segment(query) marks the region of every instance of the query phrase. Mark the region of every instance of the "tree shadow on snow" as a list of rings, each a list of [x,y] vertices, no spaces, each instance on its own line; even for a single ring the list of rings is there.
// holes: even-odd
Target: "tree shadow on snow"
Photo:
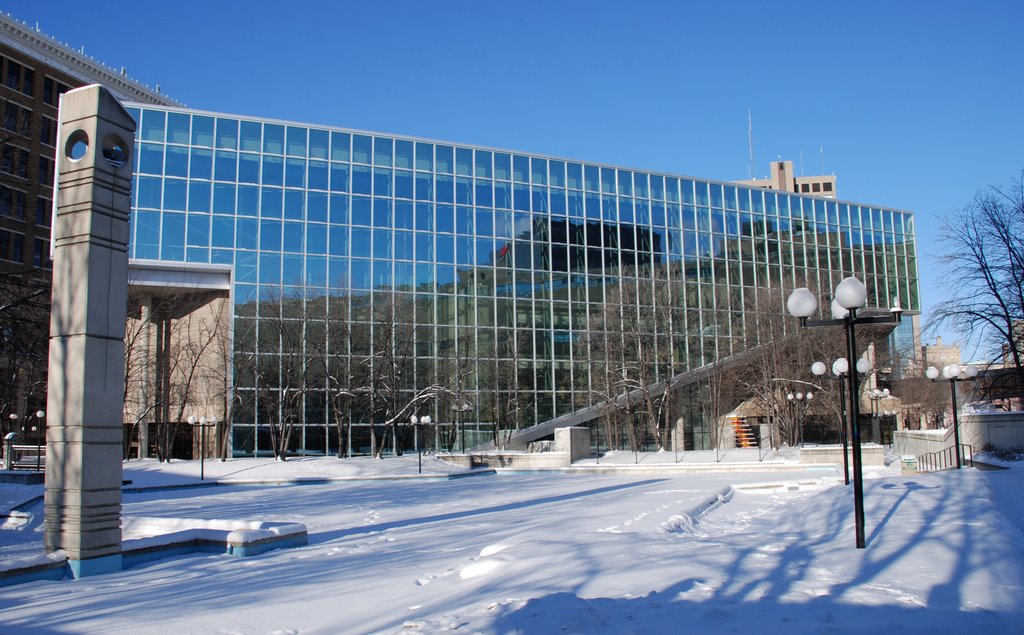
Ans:
[[[1018,531],[991,531],[1001,521],[976,474],[966,472],[922,477],[920,481],[892,479],[870,481],[865,493],[866,524],[870,532],[867,550],[854,549],[852,488],[840,488],[817,494],[816,505],[742,530],[679,536],[707,548],[687,549],[678,566],[682,573],[709,573],[688,576],[664,589],[639,597],[580,597],[577,591],[556,592],[502,607],[489,631],[499,633],[574,633],[747,632],[791,634],[795,632],[859,633],[891,631],[894,626],[910,632],[956,632],[968,629],[988,633],[1020,633],[1024,618],[1024,602],[1018,598],[1024,583]],[[1003,610],[967,609],[979,595]],[[914,493],[941,488],[922,497]]]
[[[1000,614],[984,611],[961,611],[890,605],[843,604],[826,597],[811,599],[805,602],[781,602],[774,598],[734,603],[723,601],[694,601],[677,598],[700,580],[687,579],[665,591],[634,598],[581,598],[570,592],[556,593],[532,599],[517,608],[501,610],[486,632],[499,633],[527,633],[531,635],[593,633],[639,634],[668,633],[758,633],[762,635],[792,635],[796,633],[865,633],[902,632],[925,633],[979,632],[990,633],[1019,633],[1024,613]]]

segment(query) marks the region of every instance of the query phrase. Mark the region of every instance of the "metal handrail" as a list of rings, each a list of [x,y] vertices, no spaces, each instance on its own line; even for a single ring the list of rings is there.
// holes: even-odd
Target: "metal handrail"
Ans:
[[[918,457],[918,468],[920,472],[939,471],[955,468],[956,464],[955,446],[951,446],[938,451],[923,454]],[[963,463],[968,466],[973,466],[973,449],[971,445],[967,444],[961,444]]]
[[[38,472],[42,470],[45,465],[43,462],[46,456],[46,446],[15,444],[6,444],[6,449],[4,455],[3,468],[9,470],[33,470]]]

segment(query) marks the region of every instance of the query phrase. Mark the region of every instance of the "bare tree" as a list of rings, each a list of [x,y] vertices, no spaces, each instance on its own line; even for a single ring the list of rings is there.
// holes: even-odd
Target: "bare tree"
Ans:
[[[22,98],[31,103],[31,97],[21,96],[17,99],[0,96],[0,216],[5,217],[7,229],[16,228],[22,247],[18,263],[0,263],[0,395],[1,431],[14,430],[16,421],[25,422],[29,413],[45,408],[51,295],[50,271],[42,267],[25,265],[25,258],[33,256],[34,237],[48,236],[48,229],[36,225],[33,212],[37,194],[49,198],[53,195],[49,185],[50,171],[40,172],[38,184],[31,178],[33,155],[31,151],[41,140],[50,145],[55,144],[56,128],[53,119],[44,119],[40,113],[18,103]],[[10,419],[11,413],[19,417],[15,420]]]
[[[714,449],[732,448],[735,443],[735,431],[726,419],[727,415],[734,410],[744,401],[746,393],[737,379],[737,374],[730,367],[727,345],[722,346],[720,340],[722,336],[730,337],[743,326],[737,327],[733,324],[735,313],[731,305],[732,299],[730,289],[723,287],[716,287],[711,291],[713,306],[710,313],[713,317],[713,337],[706,337],[704,349],[716,349],[720,352],[713,355],[709,363],[705,364],[706,378],[701,384],[703,394],[699,402],[699,409],[707,427],[709,446]]]
[[[269,431],[272,451],[276,459],[284,461],[292,450],[293,432],[304,416],[305,397],[312,391],[324,391],[327,387],[328,340],[326,321],[308,319],[303,298],[279,295],[260,300],[260,320],[249,322],[249,328],[258,328],[257,334],[239,334],[240,342],[249,342],[251,346],[242,346],[236,362],[238,370],[254,377],[260,422],[266,424]]]
[[[448,400],[454,420],[446,440],[447,450],[453,450],[460,435],[462,445],[465,441],[464,430],[466,413],[476,410],[479,400],[476,395],[476,366],[475,343],[471,334],[463,333],[453,338],[438,338],[442,347],[441,373],[444,378],[444,386],[451,396]],[[459,327],[446,327],[453,332]]]
[[[658,335],[669,322],[673,296],[671,288],[663,277],[652,278],[650,272],[629,270],[605,288],[604,300],[591,315],[589,341],[591,392],[599,403],[609,404],[608,421],[611,427],[608,432],[609,441],[617,441],[624,431],[633,450],[639,449],[645,437],[653,439],[659,450],[667,447],[671,428],[671,393],[663,387],[673,374],[675,353],[671,337],[666,335],[659,339]],[[630,412],[623,422],[625,427],[617,430],[610,416],[613,408]]]
[[[772,447],[779,447],[781,417],[784,413],[779,394],[781,388],[775,379],[784,375],[780,367],[781,356],[785,354],[783,343],[785,336],[785,326],[780,313],[779,293],[762,290],[759,296],[746,298],[747,304],[744,316],[746,323],[743,332],[745,347],[751,350],[750,361],[736,379],[742,386],[757,411],[770,421],[768,439],[761,438],[762,446],[766,443]]]
[[[604,428],[604,439],[609,448],[620,447],[624,435],[629,437],[631,449],[637,449],[634,443],[635,435],[631,428],[628,432],[620,412],[626,409],[628,400],[620,386],[621,374],[618,369],[613,356],[615,332],[609,332],[602,329],[603,321],[595,319],[591,330],[588,334],[588,347],[590,386],[592,398],[600,412],[600,423]]]
[[[724,366],[724,360],[716,359],[708,370],[705,398],[700,400],[700,406],[701,412],[708,426],[709,442],[712,449],[724,449],[734,446],[735,433],[724,419],[741,402],[734,379]],[[727,435],[733,435],[731,439]]]
[[[801,382],[811,382],[810,367],[813,362],[843,356],[839,325],[832,333],[827,329],[800,329],[794,319],[784,313],[785,291],[772,289],[760,289],[756,298],[747,300],[747,309],[743,315],[746,322],[744,333],[745,343],[752,361],[737,372],[737,381],[741,384],[758,411],[771,421],[769,444],[777,449],[784,443],[790,446],[801,441],[803,415],[828,413],[826,420],[838,431],[839,424],[838,412],[838,387],[823,383],[815,384],[815,400],[807,406],[806,412],[800,412],[789,406],[786,389],[801,386]],[[858,334],[859,350],[878,337],[878,329],[862,328]]]
[[[48,354],[48,327],[51,293],[49,281],[42,278],[37,270],[28,270],[19,274],[5,274],[0,281],[0,432],[12,431],[14,423],[8,415],[16,413],[21,421],[29,412],[45,407]]]
[[[356,388],[354,371],[351,365],[352,340],[353,332],[349,320],[350,298],[346,293],[328,296],[328,313],[331,317],[327,324],[328,354],[327,390],[332,419],[334,424],[339,458],[352,456],[350,448],[353,401],[363,392]]]
[[[151,321],[150,306],[144,306],[145,297],[129,288],[127,313],[128,317],[125,333],[124,360],[125,368],[123,398],[124,405],[123,420],[125,428],[123,439],[123,459],[129,459],[133,442],[138,444],[138,459],[146,455],[147,450],[141,446],[147,442],[148,436],[141,433],[141,427],[145,421],[160,404],[148,389],[148,382],[150,375],[151,362],[149,354]]]
[[[1008,188],[992,187],[978,192],[972,201],[949,216],[943,226],[940,241],[946,252],[941,259],[950,295],[933,313],[930,325],[947,324],[957,327],[986,351],[993,361],[1000,360],[1014,369],[1019,387],[1024,385],[1024,262],[1024,170]]]
[[[187,412],[206,407],[212,397],[210,393],[211,379],[218,374],[217,365],[224,357],[216,351],[218,346],[224,346],[227,323],[226,311],[214,302],[214,296],[199,290],[152,297],[152,314],[153,334],[143,325],[128,328],[125,332],[135,339],[131,344],[137,350],[126,358],[126,370],[131,369],[131,374],[126,376],[126,395],[134,397],[125,404],[136,408],[132,418],[140,423],[148,412],[155,413],[157,437],[155,443],[158,460],[165,463],[173,457],[175,442]],[[146,381],[153,389],[145,391],[148,402],[140,402],[128,381]],[[153,359],[137,357],[144,341],[152,337]],[[151,370],[150,380],[144,379]]]
[[[930,428],[940,427],[943,415],[948,408],[950,402],[947,381],[932,381],[922,377],[907,377],[893,383],[892,392],[900,398],[904,412],[908,415],[911,430],[919,427]]]
[[[517,338],[523,337],[522,333],[511,329],[503,331],[496,343],[496,352],[491,359],[492,393],[489,408],[481,411],[489,413],[495,424],[495,448],[507,449],[514,433],[522,427],[523,415],[532,405],[534,392],[525,388],[530,383],[524,380],[524,376],[530,370],[521,363]]]
[[[411,297],[390,292],[375,295],[372,309],[372,350],[360,360],[364,370],[365,384],[351,392],[365,394],[369,399],[371,455],[382,459],[386,441],[386,434],[390,433],[395,454],[401,454],[402,446],[401,440],[408,428],[410,415],[424,404],[452,394],[446,387],[435,383],[418,384],[415,369],[415,332],[412,320]],[[378,434],[377,423],[383,425],[384,435]]]
[[[214,430],[216,455],[222,462],[230,456],[234,410],[232,404],[235,398],[233,383],[233,345],[230,326],[232,319],[230,313],[231,309],[227,307],[228,314],[220,317],[209,365],[210,389],[211,396],[216,403],[213,407],[220,410],[220,415]]]

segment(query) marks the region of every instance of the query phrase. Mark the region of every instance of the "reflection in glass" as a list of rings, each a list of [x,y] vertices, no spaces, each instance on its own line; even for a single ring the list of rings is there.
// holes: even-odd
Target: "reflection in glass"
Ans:
[[[281,296],[305,298],[313,322],[335,315],[336,302],[353,301],[351,316],[368,329],[373,307],[393,290],[420,292],[406,316],[416,325],[418,358],[409,381],[438,372],[448,342],[468,337],[478,378],[489,365],[518,351],[522,385],[531,387],[535,410],[523,409],[523,423],[590,403],[582,343],[605,298],[613,298],[618,284],[636,285],[640,307],[650,307],[652,294],[640,290],[660,275],[679,288],[670,328],[681,338],[673,372],[712,359],[715,350],[733,350],[743,330],[734,320],[719,324],[719,298],[726,298],[735,312],[753,285],[785,286],[806,267],[821,282],[851,270],[864,271],[874,299],[899,293],[910,307],[917,303],[912,216],[905,213],[739,186],[498,151],[212,116],[147,109],[140,109],[131,252],[134,257],[234,264],[236,320],[263,315],[246,303]],[[237,429],[252,428],[258,407]]]

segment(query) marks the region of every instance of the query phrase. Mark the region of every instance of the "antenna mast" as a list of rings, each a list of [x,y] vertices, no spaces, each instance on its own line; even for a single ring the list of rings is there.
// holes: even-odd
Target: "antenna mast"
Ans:
[[[755,165],[753,144],[752,135],[752,120],[751,109],[748,107],[748,140],[749,158],[748,179],[753,180],[754,178]]]

